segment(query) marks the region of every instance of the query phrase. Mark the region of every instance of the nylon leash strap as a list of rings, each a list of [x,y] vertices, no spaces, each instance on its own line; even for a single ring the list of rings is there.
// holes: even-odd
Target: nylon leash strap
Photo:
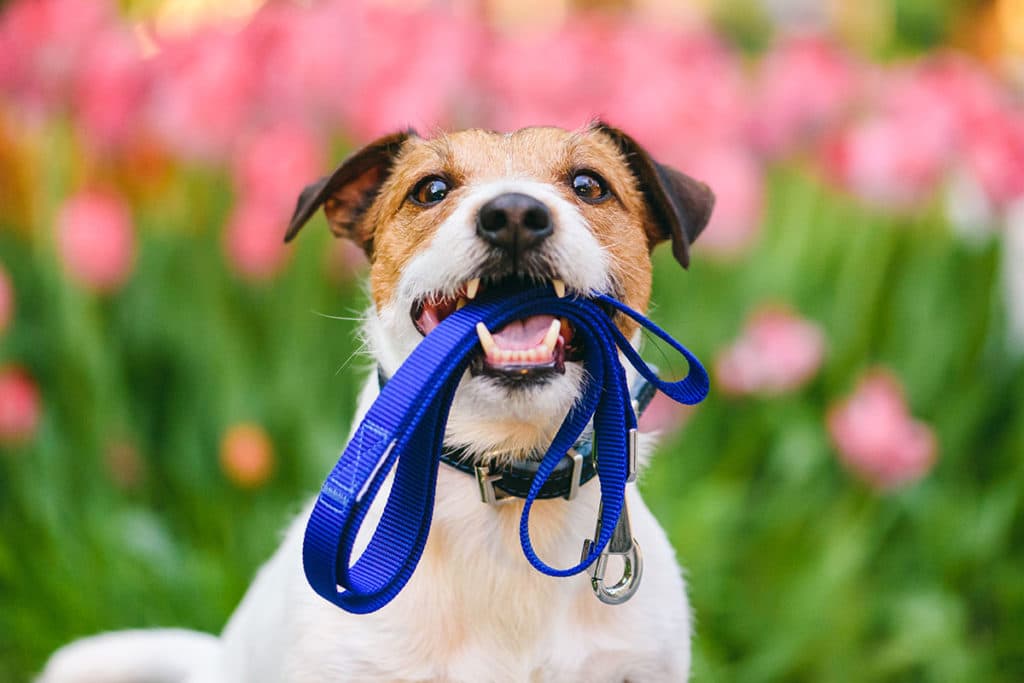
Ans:
[[[473,353],[479,349],[475,325],[481,321],[492,331],[513,320],[544,313],[569,319],[583,346],[583,363],[588,375],[580,400],[571,409],[540,463],[525,502],[520,522],[520,541],[527,560],[542,573],[559,578],[578,574],[597,562],[612,539],[623,510],[628,471],[628,435],[637,425],[625,372],[617,353],[618,348],[640,375],[677,402],[695,405],[708,394],[708,375],[696,357],[650,320],[614,299],[600,294],[594,300],[556,297],[549,287],[493,299],[483,296],[450,315],[426,336],[383,388],[354,433],[322,487],[306,527],[303,549],[304,570],[311,587],[323,598],[351,613],[369,613],[382,608],[400,592],[414,571],[424,549],[431,523],[439,462],[448,415],[455,392]],[[601,512],[594,540],[587,543],[580,563],[568,568],[553,568],[542,561],[534,551],[528,530],[531,507],[545,481],[591,421],[599,450],[596,467],[601,493]],[[680,353],[688,361],[688,376],[677,382],[663,382],[637,353],[597,302],[602,302],[636,321]],[[380,520],[362,554],[353,562],[355,540],[365,517],[385,478],[394,470],[394,480]]]

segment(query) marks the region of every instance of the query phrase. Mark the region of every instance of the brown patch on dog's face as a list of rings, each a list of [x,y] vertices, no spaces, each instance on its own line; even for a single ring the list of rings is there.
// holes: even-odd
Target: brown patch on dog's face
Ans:
[[[644,311],[650,293],[651,279],[647,225],[653,220],[636,180],[618,147],[605,133],[593,129],[574,133],[555,128],[527,128],[508,135],[478,130],[463,131],[428,140],[411,137],[403,146],[392,167],[392,171],[364,219],[375,227],[373,263],[371,269],[371,293],[378,308],[388,304],[404,269],[475,186],[485,182],[506,179],[524,179],[549,184],[580,212],[604,250],[608,253],[618,296],[630,306]],[[608,184],[609,198],[596,204],[585,201],[576,195],[571,182],[581,170],[599,176]],[[423,208],[408,198],[419,182],[431,176],[442,178],[451,186],[447,196],[435,205]]]

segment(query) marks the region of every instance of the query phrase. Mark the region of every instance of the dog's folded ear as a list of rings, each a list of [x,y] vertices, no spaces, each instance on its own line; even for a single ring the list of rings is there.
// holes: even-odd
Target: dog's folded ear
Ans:
[[[407,139],[416,135],[414,131],[410,130],[392,134],[374,141],[350,156],[330,175],[307,186],[301,193],[284,239],[286,243],[293,238],[322,204],[331,230],[337,236],[351,239],[361,246],[369,255],[372,250],[373,234],[372,227],[363,225],[361,221],[387,177],[398,154]]]
[[[642,191],[654,220],[654,225],[648,226],[648,239],[651,248],[667,239],[671,239],[673,255],[684,268],[689,266],[689,248],[708,223],[715,201],[715,196],[707,185],[687,175],[654,160],[649,153],[626,133],[603,122],[595,123],[595,129],[611,137],[625,158]]]

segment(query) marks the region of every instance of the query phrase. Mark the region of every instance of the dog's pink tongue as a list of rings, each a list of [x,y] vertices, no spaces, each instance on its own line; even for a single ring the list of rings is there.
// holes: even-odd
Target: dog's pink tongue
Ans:
[[[499,348],[508,351],[533,349],[542,342],[554,319],[552,315],[535,315],[524,319],[512,321],[496,332],[492,332],[492,337]]]

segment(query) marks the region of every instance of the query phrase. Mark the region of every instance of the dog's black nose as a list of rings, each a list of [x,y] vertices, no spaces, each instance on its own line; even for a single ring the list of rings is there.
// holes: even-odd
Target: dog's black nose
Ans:
[[[484,204],[479,211],[477,221],[477,234],[488,242],[514,256],[534,247],[553,233],[553,227],[549,210],[543,203],[531,196],[519,193],[506,193],[498,196]]]

